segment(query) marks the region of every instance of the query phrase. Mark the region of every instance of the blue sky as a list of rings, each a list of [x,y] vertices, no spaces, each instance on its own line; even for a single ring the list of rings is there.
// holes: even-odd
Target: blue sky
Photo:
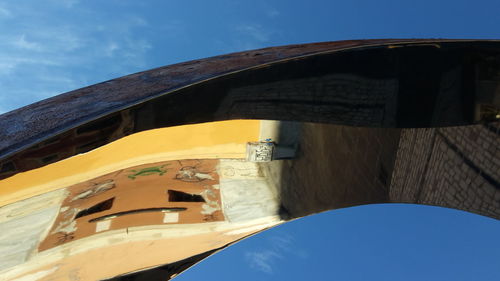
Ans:
[[[169,64],[231,52],[279,45],[350,39],[385,38],[500,38],[500,0],[446,0],[394,1],[390,0],[364,1],[359,0],[299,1],[283,0],[215,1],[43,0],[0,0],[0,114],[57,94],[131,73]],[[283,280],[500,280],[500,222],[466,213],[438,208],[406,205],[379,205],[339,210],[298,220],[250,238],[212,257],[180,276],[178,280]]]

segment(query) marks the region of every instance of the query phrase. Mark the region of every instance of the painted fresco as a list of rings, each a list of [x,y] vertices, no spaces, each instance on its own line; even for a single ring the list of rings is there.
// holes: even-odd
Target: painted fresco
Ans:
[[[60,211],[47,237],[39,246],[39,252],[56,246],[101,232],[138,226],[168,224],[188,224],[220,221],[224,221],[221,205],[219,186],[219,177],[216,170],[219,160],[176,160],[142,165],[120,170],[67,188],[67,195],[61,206]]]

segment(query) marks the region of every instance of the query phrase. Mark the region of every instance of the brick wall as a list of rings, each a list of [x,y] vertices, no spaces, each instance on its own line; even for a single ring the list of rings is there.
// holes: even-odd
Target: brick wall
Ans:
[[[406,129],[402,130],[400,142],[390,188],[390,198],[392,202],[402,202],[434,205],[459,209],[500,219],[500,123],[491,123],[493,124],[430,129]]]

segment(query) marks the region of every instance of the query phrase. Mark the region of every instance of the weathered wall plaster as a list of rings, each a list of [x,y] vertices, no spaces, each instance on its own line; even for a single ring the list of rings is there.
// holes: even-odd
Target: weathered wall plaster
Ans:
[[[61,189],[8,205],[0,208],[0,270],[12,267],[24,263],[33,254],[40,240],[44,237],[54,221],[59,211],[60,205],[66,194],[65,190]]]
[[[219,167],[220,183],[220,187],[224,214],[229,222],[239,222],[271,216],[278,216],[279,210],[279,201],[273,188],[266,179],[258,164],[241,160],[235,160],[221,159]]]

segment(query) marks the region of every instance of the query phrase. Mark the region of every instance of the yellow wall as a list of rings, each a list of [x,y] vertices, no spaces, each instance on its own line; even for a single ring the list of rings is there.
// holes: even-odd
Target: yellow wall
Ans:
[[[137,133],[123,138],[100,148],[33,170],[15,175],[0,182],[0,207],[23,199],[64,187],[124,168],[132,166],[168,160],[185,159],[241,158],[246,156],[246,142],[259,140],[260,120],[232,120],[164,128]]]

